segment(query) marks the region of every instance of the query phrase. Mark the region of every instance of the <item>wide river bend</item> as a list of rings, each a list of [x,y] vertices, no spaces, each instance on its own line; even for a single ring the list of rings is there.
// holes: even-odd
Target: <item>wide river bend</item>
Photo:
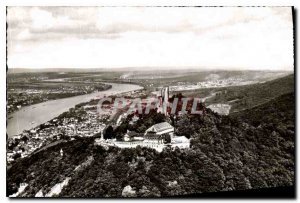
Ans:
[[[73,107],[77,104],[90,101],[92,99],[100,98],[106,95],[106,96],[115,95],[121,93],[133,91],[143,89],[141,86],[132,84],[107,83],[106,83],[112,85],[111,89],[105,91],[101,91],[88,94],[82,95],[66,98],[54,100],[50,100],[45,102],[23,107],[19,110],[13,113],[8,115],[7,124],[7,131],[8,137],[13,137],[11,136],[17,135],[21,133],[25,130],[28,130],[48,121],[58,116],[64,112],[68,111],[69,109]]]

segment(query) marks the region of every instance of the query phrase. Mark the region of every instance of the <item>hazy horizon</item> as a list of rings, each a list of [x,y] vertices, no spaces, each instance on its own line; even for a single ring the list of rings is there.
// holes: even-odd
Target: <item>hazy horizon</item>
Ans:
[[[147,69],[143,69],[136,67],[125,67],[121,68],[111,68],[113,69],[105,68],[8,68],[7,73],[19,73],[48,72],[104,72],[133,72],[131,71],[140,72],[151,72],[156,71],[161,72],[176,71],[181,72],[179,71],[188,72],[205,72],[212,71],[210,72],[227,71],[248,71],[267,72],[289,72],[294,73],[294,70],[288,70],[284,69],[282,70],[262,69],[258,70],[254,69],[220,69],[208,69],[186,68],[178,68],[174,69],[170,68],[165,68],[151,67],[151,71],[149,66]]]

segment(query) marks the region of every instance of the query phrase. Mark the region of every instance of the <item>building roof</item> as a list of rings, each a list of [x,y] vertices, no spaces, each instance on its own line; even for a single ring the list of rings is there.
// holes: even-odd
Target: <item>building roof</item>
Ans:
[[[149,128],[149,129],[153,129],[153,131],[158,132],[159,132],[169,129],[173,129],[174,127],[168,123],[167,122],[164,122],[156,124]]]
[[[189,139],[184,136],[176,136],[178,137],[173,137],[172,142],[175,143],[185,143],[190,142]]]

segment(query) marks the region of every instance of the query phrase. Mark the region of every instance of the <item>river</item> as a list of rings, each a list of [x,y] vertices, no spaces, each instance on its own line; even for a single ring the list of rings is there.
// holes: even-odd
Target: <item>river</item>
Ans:
[[[52,100],[37,104],[24,107],[17,111],[9,115],[7,121],[7,131],[8,137],[13,137],[11,136],[17,135],[21,133],[25,130],[28,130],[48,121],[54,118],[73,107],[77,104],[90,101],[92,99],[100,98],[104,96],[108,96],[131,91],[143,89],[144,88],[138,85],[128,84],[109,83],[105,83],[112,85],[112,88],[108,90],[82,95],[67,98]]]

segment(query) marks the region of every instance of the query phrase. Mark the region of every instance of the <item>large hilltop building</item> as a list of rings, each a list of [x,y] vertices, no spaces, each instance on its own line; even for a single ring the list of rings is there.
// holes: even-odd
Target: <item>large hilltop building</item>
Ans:
[[[147,136],[149,134],[155,133],[156,135],[169,134],[172,136],[173,136],[174,131],[174,127],[168,123],[166,122],[161,122],[163,123],[159,123],[152,126],[145,131],[145,136]]]
[[[167,122],[163,122],[154,125],[147,129],[144,134],[133,132],[127,132],[124,137],[124,141],[109,140],[97,139],[95,143],[105,146],[115,146],[121,148],[134,148],[138,146],[152,148],[160,152],[166,147],[170,147],[172,150],[176,147],[183,148],[190,148],[190,140],[183,136],[174,136],[174,127]]]

